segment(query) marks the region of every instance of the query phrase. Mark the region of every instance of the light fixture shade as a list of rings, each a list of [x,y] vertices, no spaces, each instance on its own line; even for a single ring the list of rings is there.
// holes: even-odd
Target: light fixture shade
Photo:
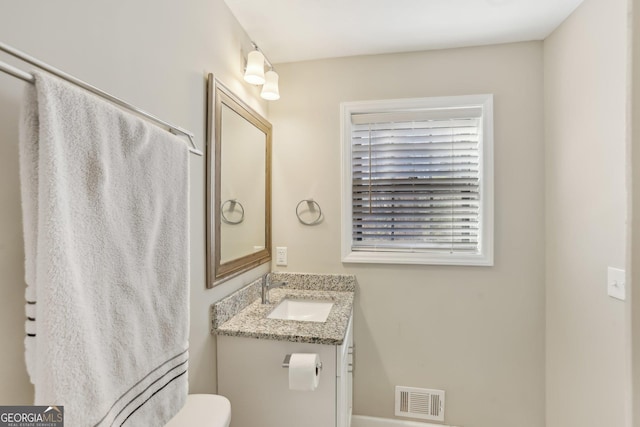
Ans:
[[[251,84],[257,85],[264,84],[265,80],[264,65],[264,56],[259,50],[254,50],[248,54],[247,65],[244,76],[244,80]]]
[[[275,71],[271,70],[266,73],[265,78],[266,80],[262,89],[261,93],[261,97],[267,100],[278,100],[280,97],[278,84],[279,76]]]

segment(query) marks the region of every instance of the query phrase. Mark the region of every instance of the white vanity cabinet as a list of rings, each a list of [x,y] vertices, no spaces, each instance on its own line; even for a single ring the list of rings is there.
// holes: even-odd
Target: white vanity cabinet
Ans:
[[[218,393],[230,399],[232,408],[231,427],[349,427],[352,409],[353,343],[352,319],[350,319],[343,345],[333,345],[291,342],[278,340],[248,338],[233,336],[217,336],[217,351]],[[318,353],[323,366],[318,387],[315,391],[295,391],[288,388],[288,369],[281,367],[286,356],[293,353]]]
[[[355,347],[353,341],[353,332],[352,319],[350,319],[343,345],[337,347],[337,366],[336,373],[337,377],[336,390],[336,427],[350,427],[351,422],[352,410],[353,382],[353,374],[355,362]]]

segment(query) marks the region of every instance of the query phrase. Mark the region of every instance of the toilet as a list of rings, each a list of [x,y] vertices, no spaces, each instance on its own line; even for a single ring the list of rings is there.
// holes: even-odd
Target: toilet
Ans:
[[[231,406],[229,400],[223,396],[208,394],[193,394],[187,396],[186,402],[183,408],[167,423],[165,427],[229,427],[231,416]]]

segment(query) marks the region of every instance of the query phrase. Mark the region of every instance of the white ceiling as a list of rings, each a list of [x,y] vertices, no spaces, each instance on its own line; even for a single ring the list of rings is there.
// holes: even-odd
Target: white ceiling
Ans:
[[[545,39],[583,0],[224,0],[252,39],[273,63],[291,62],[314,59],[371,54],[415,51]]]

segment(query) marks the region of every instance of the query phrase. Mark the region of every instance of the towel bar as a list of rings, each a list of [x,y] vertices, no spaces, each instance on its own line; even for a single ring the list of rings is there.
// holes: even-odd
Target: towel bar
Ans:
[[[194,134],[187,130],[163,120],[125,101],[54,67],[6,44],[0,42],[0,50],[14,57],[48,72],[68,82],[80,87],[113,103],[140,115],[153,122],[167,128],[171,133],[187,137],[190,145],[189,152],[203,157],[203,153],[199,149],[194,140]],[[30,83],[35,81],[32,75],[8,64],[0,62],[0,71]]]

